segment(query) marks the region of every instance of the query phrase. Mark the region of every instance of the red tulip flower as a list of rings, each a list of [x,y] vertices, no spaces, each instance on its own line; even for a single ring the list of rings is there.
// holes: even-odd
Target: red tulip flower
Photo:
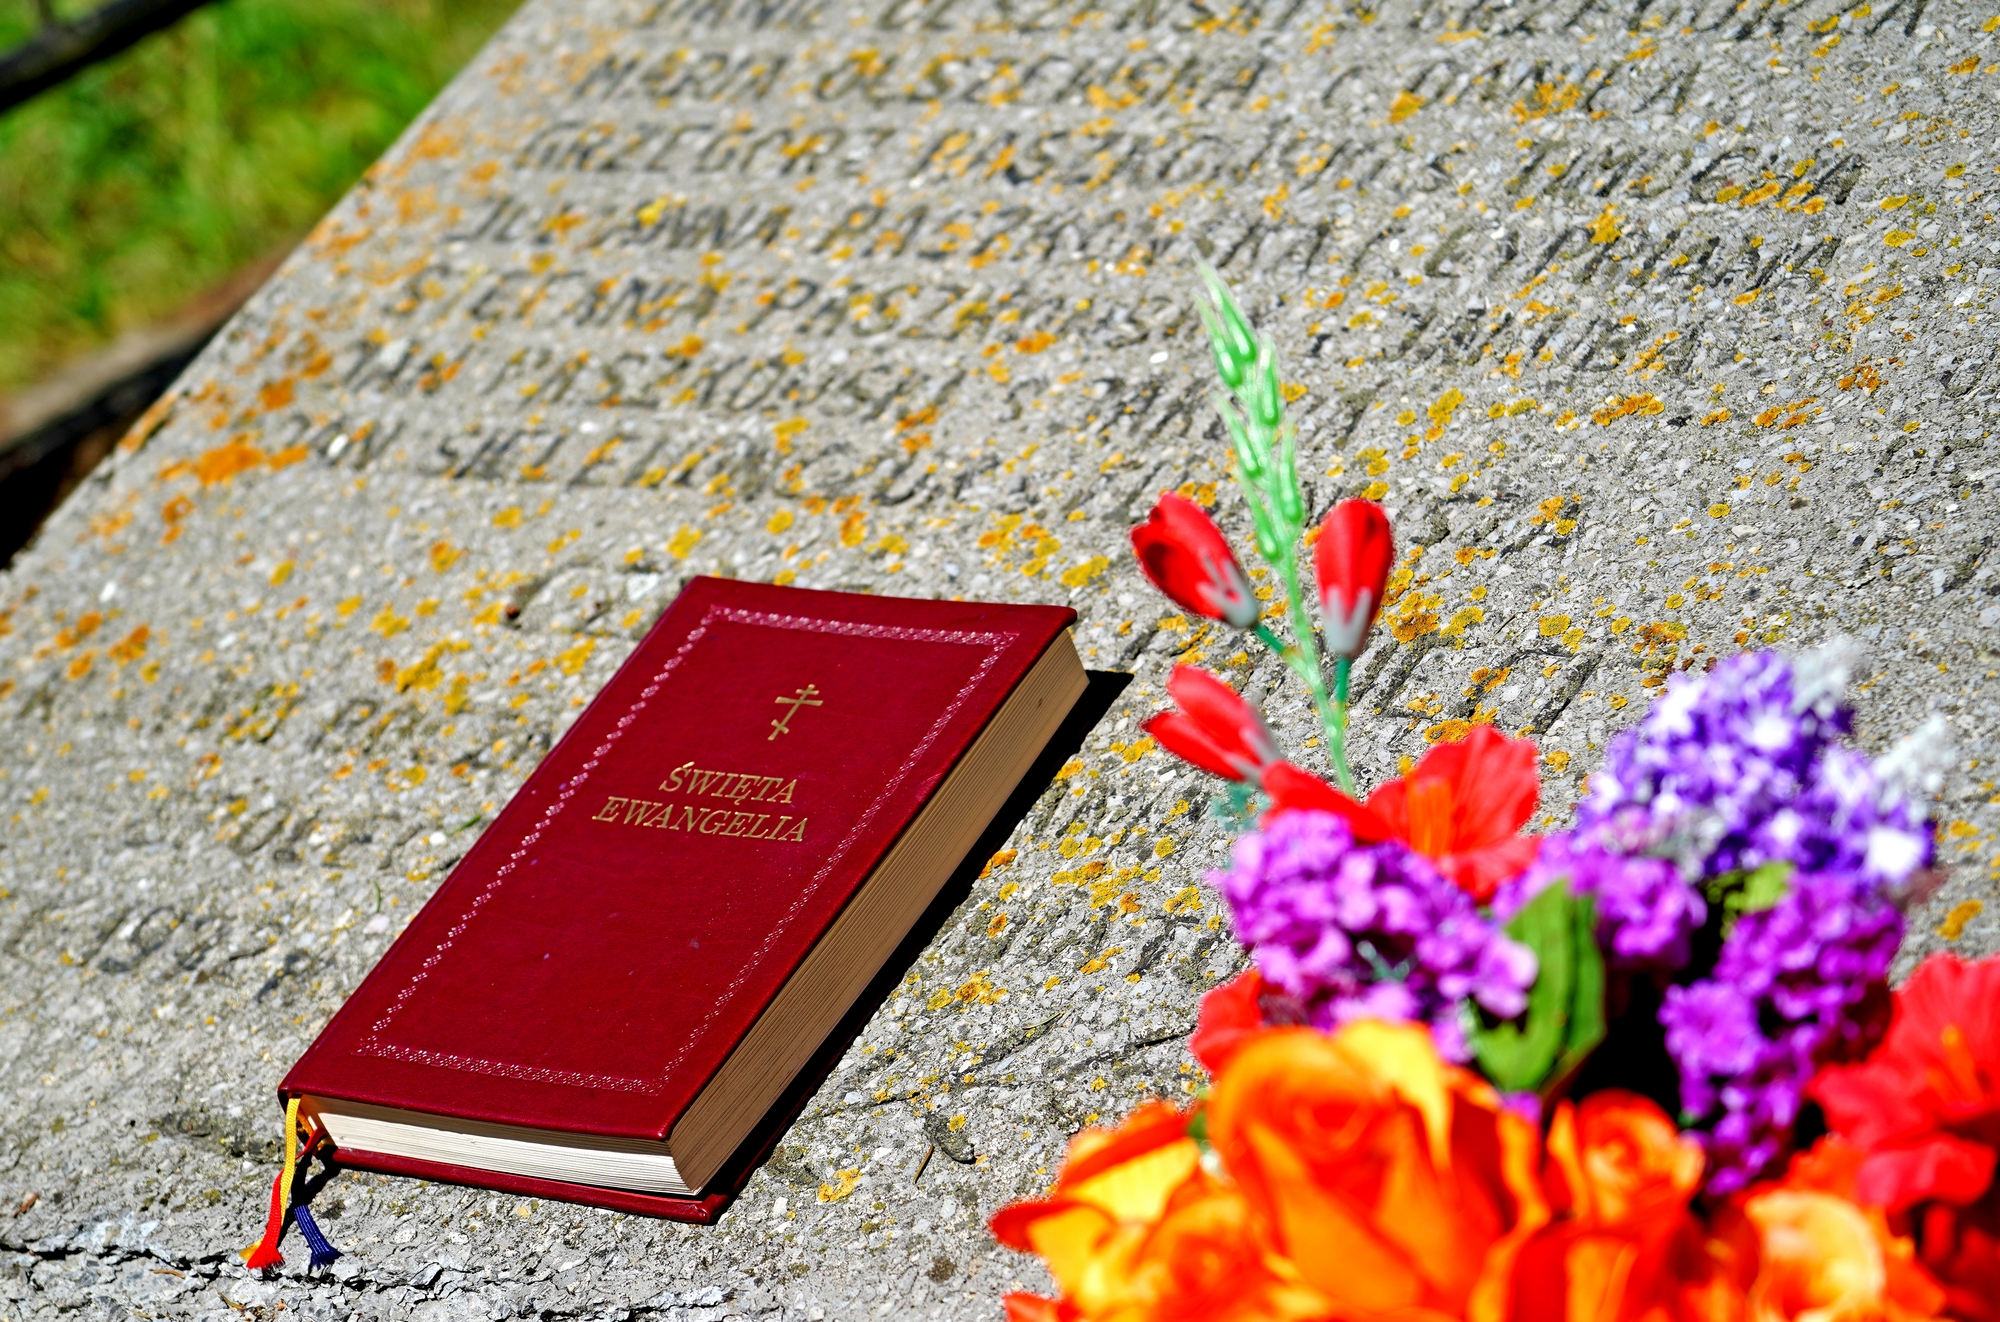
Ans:
[[[1142,569],[1158,589],[1177,604],[1204,617],[1225,621],[1237,628],[1249,628],[1260,619],[1261,609],[1248,578],[1220,530],[1197,503],[1168,491],[1161,495],[1147,522],[1131,529],[1131,539]]]
[[[1488,726],[1474,726],[1465,740],[1432,748],[1407,776],[1382,784],[1362,804],[1288,762],[1268,769],[1262,785],[1273,799],[1273,814],[1300,809],[1331,811],[1343,817],[1359,842],[1399,840],[1431,859],[1442,873],[1483,904],[1500,884],[1525,869],[1537,855],[1541,838],[1518,834],[1532,817],[1539,799],[1535,744],[1530,740],[1509,738]]]
[[[1182,710],[1156,713],[1141,728],[1169,752],[1199,768],[1230,780],[1262,784],[1266,770],[1281,761],[1275,740],[1258,709],[1212,675],[1189,665],[1177,665],[1168,682],[1168,692]]]
[[[1367,500],[1351,499],[1338,503],[1323,522],[1313,553],[1327,649],[1334,657],[1356,658],[1365,650],[1369,632],[1381,605],[1386,581],[1394,560],[1394,544],[1388,517],[1379,505]]]

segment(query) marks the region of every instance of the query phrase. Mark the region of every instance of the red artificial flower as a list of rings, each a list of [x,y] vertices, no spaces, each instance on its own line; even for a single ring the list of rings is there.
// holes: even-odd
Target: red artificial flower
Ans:
[[[1342,816],[1361,843],[1398,839],[1431,859],[1444,874],[1483,904],[1501,882],[1523,871],[1537,855],[1541,838],[1519,834],[1538,806],[1537,749],[1531,740],[1509,738],[1489,726],[1474,726],[1464,740],[1433,747],[1406,776],[1382,784],[1361,804],[1307,772],[1286,763],[1266,770],[1263,784],[1273,801],[1273,814],[1302,809],[1329,811]]]
[[[1141,727],[1165,749],[1187,762],[1226,779],[1262,784],[1266,771],[1280,760],[1274,737],[1256,707],[1245,700],[1221,680],[1193,666],[1177,665],[1167,683],[1168,693],[1182,710],[1157,713],[1145,721]]]
[[[2000,1189],[1993,1180],[2000,1149],[2000,958],[1966,964],[1947,952],[1928,959],[1894,997],[1891,1027],[1879,1047],[1861,1064],[1822,1068],[1807,1092],[1821,1106],[1834,1133],[1860,1153],[1853,1179],[1856,1198],[1894,1214],[1907,1213],[1919,1232],[1920,1256],[1945,1286],[1953,1312],[1971,1322],[2000,1322]]]
[[[1395,554],[1389,519],[1380,506],[1367,500],[1351,499],[1338,503],[1324,520],[1313,553],[1327,649],[1334,656],[1353,658],[1365,651],[1369,632],[1382,603],[1384,588]]]
[[[1200,1002],[1197,1024],[1188,1044],[1190,1052],[1211,1076],[1219,1075],[1238,1050],[1263,1028],[1263,1014],[1259,1001],[1265,987],[1258,970],[1252,969],[1204,994]]]
[[[1197,504],[1173,492],[1162,493],[1147,522],[1131,529],[1132,544],[1143,571],[1159,590],[1177,604],[1204,617],[1225,621],[1237,628],[1249,628],[1259,620],[1262,606],[1252,593],[1252,586],[1221,531]]]
[[[1808,1089],[1822,1107],[1833,1130],[1866,1154],[1855,1179],[1859,1199],[1898,1212],[1932,1199],[1963,1206],[1981,1198],[1991,1188],[2000,1142],[2000,959],[1965,964],[1949,953],[1928,959],[1895,996],[1890,1029],[1877,1049],[1862,1064],[1822,1068]]]

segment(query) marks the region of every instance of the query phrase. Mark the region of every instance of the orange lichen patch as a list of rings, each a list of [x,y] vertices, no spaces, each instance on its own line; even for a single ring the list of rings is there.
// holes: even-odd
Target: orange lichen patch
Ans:
[[[305,242],[310,251],[324,258],[339,258],[374,235],[373,227],[346,228],[337,217],[329,216],[312,230]]]
[[[459,155],[463,146],[461,135],[442,124],[433,124],[425,128],[389,170],[391,177],[400,178],[416,165],[425,161],[446,159]]]
[[[1628,374],[1644,373],[1648,379],[1659,371],[1662,366],[1658,361],[1668,345],[1680,338],[1680,331],[1674,330],[1666,333],[1636,355],[1632,364],[1627,370]]]
[[[132,506],[134,498],[128,497],[125,506],[117,510],[90,516],[87,536],[96,536],[108,541],[130,523],[136,514]]]
[[[1954,906],[1937,928],[1938,934],[1946,940],[1955,941],[1961,937],[1967,924],[1983,912],[1983,902],[1977,899],[1968,899]]]
[[[1444,391],[1437,400],[1427,408],[1426,413],[1432,424],[1430,439],[1435,439],[1442,434],[1442,428],[1449,423],[1458,407],[1464,403],[1465,397],[1456,387]]]
[[[1397,93],[1390,106],[1389,123],[1401,123],[1419,111],[1425,103],[1425,99],[1406,90],[1402,90]]]
[[[409,225],[439,210],[435,186],[426,186],[421,188],[397,190],[395,196],[399,223]]]
[[[464,550],[455,547],[447,540],[440,540],[434,544],[429,553],[429,559],[434,572],[445,573],[464,555]]]
[[[1579,502],[1576,493],[1566,495],[1547,498],[1538,503],[1536,513],[1530,516],[1528,521],[1531,526],[1550,525],[1561,535],[1566,535],[1574,528],[1575,518],[1564,516],[1565,508]]]
[[[243,433],[222,445],[208,450],[192,461],[182,460],[168,465],[161,470],[158,479],[163,481],[190,474],[198,478],[203,486],[214,485],[231,479],[238,474],[263,465],[267,459],[266,452],[246,440],[250,433]]]
[[[1773,407],[1758,414],[1752,419],[1756,426],[1765,428],[1774,427],[1784,429],[1799,425],[1820,413],[1821,409],[1808,407],[1814,403],[1814,397],[1807,397],[1798,401]]]
[[[1676,621],[1651,622],[1641,627],[1637,639],[1631,647],[1634,652],[1643,655],[1664,651],[1670,655],[1679,641],[1686,639],[1688,632],[1686,624]]]
[[[866,512],[860,509],[853,509],[843,519],[839,533],[839,538],[843,546],[852,547],[860,545],[866,538]]]
[[[1048,559],[1060,549],[1061,541],[1037,523],[1025,523],[1019,513],[998,517],[995,527],[981,534],[977,540],[977,545],[994,553],[990,560],[997,563],[1001,557],[1015,551],[1026,551],[1031,555],[1023,570],[1031,575],[1038,573],[1047,565]]]
[[[135,628],[121,640],[108,649],[106,655],[120,667],[139,658],[147,649],[151,636],[150,626],[142,624]]]
[[[93,635],[104,623],[104,616],[92,610],[80,616],[74,624],[58,632],[55,641],[57,647],[63,650],[67,650]]]
[[[95,656],[94,652],[86,651],[75,658],[66,669],[66,678],[72,681],[81,679],[88,675],[91,669]]]
[[[294,394],[294,380],[290,377],[285,377],[265,385],[259,390],[258,399],[259,407],[266,412],[276,411],[287,406],[293,402]]]
[[[1036,331],[1016,341],[1014,347],[1017,352],[1030,355],[1040,353],[1055,343],[1056,336],[1044,331]]]
[[[177,495],[163,505],[161,512],[162,521],[166,526],[163,544],[171,543],[181,532],[180,523],[194,508],[193,501],[185,495]]]
[[[1514,105],[1511,110],[1521,123],[1570,109],[1579,101],[1583,89],[1579,86],[1565,81],[1561,84],[1545,83],[1538,84],[1530,95]]]
[[[1390,632],[1400,642],[1408,643],[1423,635],[1436,632],[1441,628],[1438,613],[1443,604],[1442,596],[1417,589],[1408,591],[1401,595],[1388,616]]]
[[[1598,425],[1606,426],[1618,419],[1629,416],[1649,416],[1663,413],[1665,407],[1663,402],[1651,393],[1642,393],[1629,396],[1608,398],[1603,406],[1593,411],[1590,418]]]
[[[447,653],[469,650],[470,644],[462,641],[444,640],[431,646],[419,660],[410,666],[395,669],[393,681],[398,692],[406,692],[412,689],[427,690],[435,688],[443,679],[439,663]]]
[[[301,443],[274,452],[267,457],[266,466],[274,472],[303,461],[310,455],[309,447]]]
[[[1860,388],[1871,394],[1881,387],[1883,380],[1871,359],[1864,359],[1853,371],[1837,379],[1836,384],[1838,388],[1844,391]]]
[[[130,453],[142,447],[171,416],[179,397],[178,392],[170,391],[150,405],[119,442],[119,449],[123,452]]]

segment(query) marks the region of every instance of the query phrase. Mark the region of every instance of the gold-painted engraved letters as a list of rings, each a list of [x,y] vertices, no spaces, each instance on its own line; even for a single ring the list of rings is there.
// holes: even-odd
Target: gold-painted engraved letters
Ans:
[[[791,804],[796,791],[797,779],[700,768],[691,761],[673,769],[658,788],[672,795],[730,800],[729,807],[655,801],[612,795],[591,820],[674,831],[789,842],[804,842],[807,817],[748,811],[736,806],[745,803]]]

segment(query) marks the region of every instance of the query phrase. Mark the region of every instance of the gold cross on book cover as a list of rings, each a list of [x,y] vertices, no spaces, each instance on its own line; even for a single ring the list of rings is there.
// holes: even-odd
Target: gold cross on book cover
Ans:
[[[789,733],[788,724],[801,706],[819,707],[825,704],[816,695],[820,692],[815,685],[808,684],[801,688],[791,698],[779,697],[774,701],[789,708],[783,716],[771,722],[772,730],[767,740],[775,740],[779,735]]]

